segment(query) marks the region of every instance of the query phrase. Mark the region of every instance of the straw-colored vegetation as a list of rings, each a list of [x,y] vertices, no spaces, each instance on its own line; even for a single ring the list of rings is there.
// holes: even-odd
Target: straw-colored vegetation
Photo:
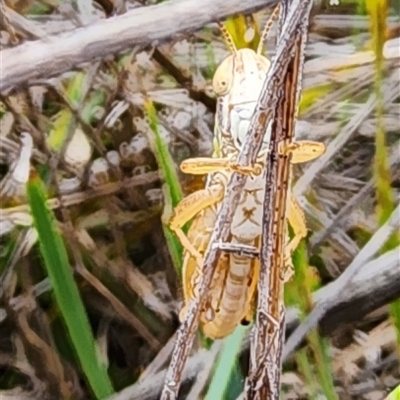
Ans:
[[[51,76],[1,94],[0,125],[0,399],[158,399],[171,351],[182,299],[180,276],[182,247],[167,226],[168,218],[181,197],[204,186],[204,177],[184,176],[177,167],[185,158],[212,154],[215,101],[210,84],[216,66],[228,53],[215,24],[209,24],[201,30],[141,49],[135,45],[118,54],[86,64],[59,76]],[[294,191],[306,213],[309,235],[294,254],[295,278],[285,286],[288,335],[312,309],[315,301],[329,296],[330,285],[363,250],[371,250],[357,274],[332,303],[317,329],[311,331],[305,343],[283,365],[281,399],[321,399],[378,400],[399,398],[400,367],[400,241],[398,220],[400,189],[400,21],[398,5],[385,0],[339,0],[339,6],[330,6],[327,0],[313,14],[303,78],[303,90],[296,133],[298,138],[324,142],[328,151],[314,162],[295,168]],[[2,2],[1,51],[46,34],[75,29],[82,24],[154,2],[77,0],[73,2],[31,0]],[[199,334],[189,360],[181,395],[181,399],[234,400],[241,394],[247,371],[249,329],[240,326],[226,341],[212,343]],[[226,24],[238,47],[258,45],[260,30],[271,10],[262,10],[254,14],[230,17]],[[375,232],[394,225],[383,245],[375,248]],[[266,55],[274,57],[275,29],[268,40]]]

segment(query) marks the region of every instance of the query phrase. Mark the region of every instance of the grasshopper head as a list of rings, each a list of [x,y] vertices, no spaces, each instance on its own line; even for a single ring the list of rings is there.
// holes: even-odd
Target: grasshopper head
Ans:
[[[265,57],[250,49],[241,49],[224,59],[215,72],[213,79],[213,89],[218,97],[229,95],[230,103],[232,105],[256,101],[260,92],[263,83],[266,75],[270,67],[270,61]]]
[[[230,94],[230,100],[234,100],[230,104],[238,104],[250,101],[256,101],[260,92],[262,84],[270,67],[270,61],[261,54],[263,49],[264,44],[273,23],[279,15],[280,5],[278,4],[266,24],[261,35],[260,41],[256,52],[250,49],[242,49],[238,50],[235,45],[232,37],[224,25],[219,24],[221,31],[231,53],[220,65],[215,72],[213,79],[213,90],[218,97],[225,96]]]

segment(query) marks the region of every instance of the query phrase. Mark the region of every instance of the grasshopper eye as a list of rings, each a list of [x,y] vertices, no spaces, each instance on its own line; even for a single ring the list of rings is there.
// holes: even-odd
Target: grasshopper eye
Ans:
[[[212,84],[214,92],[218,96],[225,95],[229,91],[232,84],[233,76],[233,57],[229,56],[220,64],[216,71],[214,75]]]

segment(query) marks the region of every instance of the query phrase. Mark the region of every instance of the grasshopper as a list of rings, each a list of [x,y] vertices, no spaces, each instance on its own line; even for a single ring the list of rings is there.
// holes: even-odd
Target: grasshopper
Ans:
[[[215,72],[212,83],[217,99],[214,136],[214,152],[211,157],[194,158],[185,160],[180,167],[183,172],[194,174],[208,174],[205,189],[192,193],[178,204],[169,222],[170,227],[175,233],[184,247],[183,266],[183,288],[185,304],[180,314],[181,322],[185,319],[187,306],[192,298],[197,297],[203,271],[203,259],[230,176],[234,172],[245,174],[247,179],[237,211],[230,225],[229,244],[222,244],[224,250],[218,263],[208,295],[205,308],[201,311],[200,324],[205,335],[213,339],[223,338],[232,333],[238,324],[249,324],[252,320],[257,299],[256,292],[260,266],[257,251],[260,247],[262,228],[263,203],[265,188],[266,154],[268,147],[270,132],[266,131],[262,147],[255,164],[243,167],[238,165],[236,161],[249,126],[264,81],[270,67],[270,61],[261,54],[269,31],[279,13],[279,5],[273,12],[262,33],[257,52],[250,49],[237,49],[228,31],[220,24],[220,28],[231,53],[228,57],[224,59]],[[291,253],[307,233],[304,214],[294,198],[289,195],[287,219],[294,231],[294,238],[287,241],[285,248],[285,263],[287,272],[281,279],[288,280],[292,270],[291,261]],[[325,149],[324,144],[308,141],[301,141],[280,145],[280,152],[291,153],[292,164],[309,161],[321,155]],[[183,232],[182,227],[192,218],[193,221],[187,235]],[[248,249],[255,249],[254,255]]]

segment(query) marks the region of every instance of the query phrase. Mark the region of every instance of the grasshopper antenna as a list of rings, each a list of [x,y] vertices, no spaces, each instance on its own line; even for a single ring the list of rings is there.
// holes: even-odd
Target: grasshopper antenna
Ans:
[[[223,24],[222,22],[217,22],[219,28],[230,51],[233,54],[237,54],[237,49],[234,43],[233,39],[228,30]]]
[[[257,55],[261,55],[264,45],[264,44],[273,24],[274,24],[277,19],[279,15],[280,9],[280,3],[278,3],[278,4],[273,11],[267,22],[261,35],[259,43],[257,49]]]

